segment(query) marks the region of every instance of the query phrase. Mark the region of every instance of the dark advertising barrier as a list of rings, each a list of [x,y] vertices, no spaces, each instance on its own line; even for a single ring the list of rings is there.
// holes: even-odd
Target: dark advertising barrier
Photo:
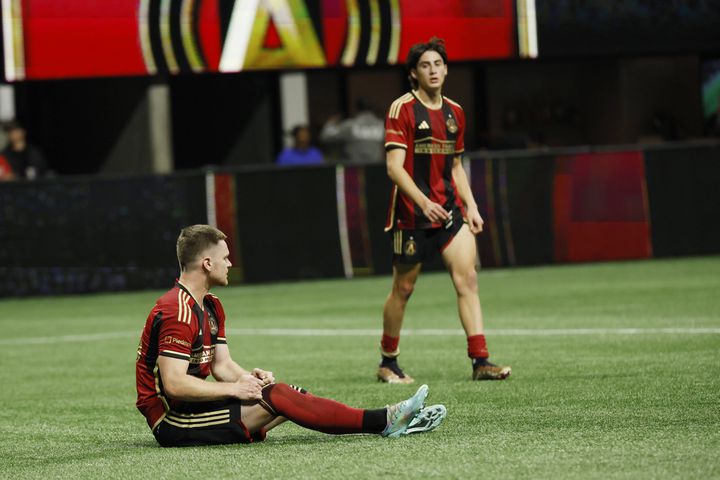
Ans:
[[[652,229],[653,252],[655,257],[720,253],[720,189],[718,185],[720,178],[720,146],[716,144],[696,147],[679,146],[672,149],[650,149],[645,152],[647,181]]]
[[[40,181],[36,183],[5,183],[0,186],[0,296],[19,296],[33,294],[55,294],[152,288],[171,285],[178,271],[174,248],[175,240],[183,225],[206,222],[205,184],[203,175],[176,175],[118,179],[63,179]]]
[[[470,163],[470,183],[484,221],[484,232],[477,237],[481,266],[526,265],[553,262],[552,197],[554,159],[550,156],[503,156],[473,158]]]
[[[178,272],[174,246],[180,228],[197,222],[216,225],[228,235],[232,283],[257,282],[381,274],[391,272],[391,241],[384,229],[391,189],[384,165],[246,169],[121,178],[64,178],[0,184],[0,297],[159,288],[171,285]],[[481,265],[493,267],[720,253],[720,190],[716,186],[720,173],[720,143],[684,143],[645,148],[570,149],[476,154],[467,160],[471,186],[486,224],[478,239]],[[443,269],[440,260],[423,266],[424,270]]]
[[[343,276],[343,265],[338,223],[338,210],[336,192],[336,170],[330,167],[254,171],[236,174],[235,194],[236,198],[237,236],[243,280],[249,282],[255,282],[285,279],[301,279]]]

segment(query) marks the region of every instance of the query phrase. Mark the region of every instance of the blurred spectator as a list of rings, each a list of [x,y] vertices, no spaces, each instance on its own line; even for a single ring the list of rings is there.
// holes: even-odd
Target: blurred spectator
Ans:
[[[284,149],[277,157],[277,165],[300,165],[323,164],[323,156],[319,149],[311,145],[311,136],[309,128],[304,125],[297,125],[292,129],[291,133],[293,137],[293,145]]]
[[[341,121],[339,116],[331,117],[324,126],[320,135],[320,141],[325,145],[342,145],[341,155],[343,161],[355,164],[379,163],[384,161],[385,155],[383,146],[385,133],[384,121],[374,113],[371,107],[364,99],[360,98],[356,103],[356,112],[354,116]]]
[[[22,125],[15,120],[5,123],[4,127],[7,137],[8,144],[1,154],[12,173],[12,178],[32,180],[45,176],[48,172],[47,165],[41,152],[34,146],[27,142],[26,132]],[[2,167],[2,162],[0,162],[0,170]]]

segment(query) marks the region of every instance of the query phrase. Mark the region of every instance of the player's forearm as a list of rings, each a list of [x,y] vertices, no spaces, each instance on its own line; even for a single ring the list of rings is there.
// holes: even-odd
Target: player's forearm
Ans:
[[[457,162],[452,169],[452,173],[459,196],[466,208],[477,208],[477,206],[464,169],[461,162]]]
[[[176,400],[192,402],[223,400],[234,396],[234,390],[231,383],[225,383],[209,382],[193,376],[187,375],[183,375],[176,378],[163,380],[163,386],[165,391],[169,397]]]
[[[220,382],[236,382],[244,375],[249,374],[249,372],[244,369],[231,359],[227,361],[219,364],[214,364],[212,367],[212,374],[215,379]]]

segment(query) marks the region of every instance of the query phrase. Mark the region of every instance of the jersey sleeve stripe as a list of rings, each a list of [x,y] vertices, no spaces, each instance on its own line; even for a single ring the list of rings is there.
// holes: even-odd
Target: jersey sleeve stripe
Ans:
[[[177,320],[180,322],[184,322],[184,304],[182,296],[182,290],[178,290],[178,313]]]
[[[403,105],[413,99],[412,95],[409,92],[396,100],[392,103],[390,108],[389,115],[390,118],[395,119],[399,118],[399,115]]]
[[[386,150],[388,146],[392,146],[399,147],[405,149],[407,149],[407,145],[402,143],[396,142],[386,142],[385,144]]]
[[[391,109],[390,117],[393,118],[398,118],[398,111],[402,104],[401,100],[397,100],[392,104]]]
[[[188,360],[190,359],[190,355],[170,350],[161,350],[159,354],[160,355],[184,360]]]
[[[185,323],[190,324],[192,312],[189,303],[190,298],[187,293],[179,289],[178,294],[178,321]]]

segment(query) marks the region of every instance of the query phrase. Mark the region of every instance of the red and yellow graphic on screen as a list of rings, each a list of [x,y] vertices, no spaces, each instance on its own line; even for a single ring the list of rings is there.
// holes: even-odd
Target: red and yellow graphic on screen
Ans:
[[[212,72],[234,72],[257,69],[312,68],[338,66],[391,65],[402,62],[409,47],[432,36],[444,38],[448,45],[451,60],[465,60],[512,57],[515,53],[513,0],[464,1],[362,0],[104,0],[78,2],[71,0],[0,0],[2,7],[4,68],[6,80],[193,73]]]

